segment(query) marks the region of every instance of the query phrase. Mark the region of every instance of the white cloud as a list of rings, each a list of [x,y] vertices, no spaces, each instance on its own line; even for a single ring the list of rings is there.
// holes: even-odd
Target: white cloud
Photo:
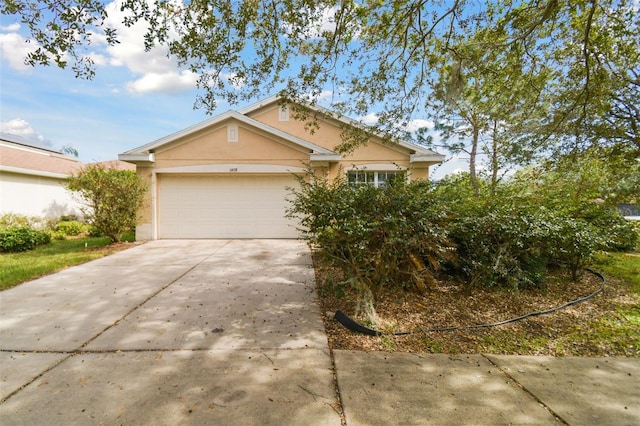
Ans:
[[[195,89],[198,76],[190,71],[180,71],[176,60],[168,56],[168,46],[157,46],[146,52],[144,41],[144,35],[147,31],[147,23],[139,22],[128,28],[122,22],[125,14],[120,11],[121,0],[117,0],[107,5],[108,17],[105,23],[117,31],[119,43],[106,48],[107,57],[99,57],[100,62],[95,64],[108,64],[115,67],[125,67],[140,77],[126,84],[127,90],[136,93],[175,93]],[[104,38],[96,37],[99,42],[105,43]]]
[[[0,122],[0,132],[5,133],[9,133],[15,135],[20,136],[30,141],[37,142],[48,145],[50,144],[42,135],[36,132],[26,120],[20,118],[16,118],[5,122]]]
[[[336,29],[335,18],[335,14],[337,10],[337,6],[321,10],[319,14],[313,14],[307,9],[299,10],[300,14],[304,15],[307,25],[304,32],[298,34],[299,39],[313,39],[321,37],[324,31],[332,32]],[[293,25],[286,23],[282,28],[285,33],[291,36],[293,32]]]
[[[316,100],[319,102],[321,102],[330,101],[333,97],[334,94],[333,91],[328,90],[324,90],[318,95]]]
[[[333,7],[322,10],[321,16],[315,18],[312,22],[311,29],[308,35],[312,38],[320,37],[321,34],[326,31],[331,32],[335,31],[336,26],[335,19],[335,14],[337,10],[337,7]]]
[[[2,58],[8,62],[10,67],[19,71],[26,71],[31,69],[31,66],[25,64],[24,59],[28,53],[34,51],[38,46],[34,43],[29,43],[26,39],[16,32],[19,28],[19,26],[11,25],[2,29],[4,30],[7,28],[13,32],[4,33],[0,34],[0,50],[2,53]]]
[[[430,130],[431,130],[435,127],[435,123],[433,121],[421,119],[416,119],[412,120],[407,124],[406,129],[409,132],[414,132],[421,128],[426,128]]]
[[[104,66],[108,65],[108,59],[105,55],[93,52],[88,55],[88,56],[93,62],[96,66]]]
[[[198,79],[198,75],[186,70],[179,73],[175,72],[157,73],[147,73],[141,78],[127,84],[127,88],[130,92],[139,94],[159,92],[170,93],[178,93],[183,91],[192,89],[195,85]]]
[[[365,116],[361,117],[361,121],[366,124],[371,125],[377,124],[379,120],[379,116],[374,113],[370,113]]]
[[[335,6],[330,8],[325,8],[321,10],[315,16],[307,16],[308,22],[308,26],[307,31],[301,34],[302,38],[311,39],[320,38],[324,32],[334,33],[336,29],[336,13],[338,10],[339,6]],[[356,27],[353,30],[352,36],[359,37],[360,29]],[[291,28],[284,28],[290,33]]]
[[[246,80],[243,78],[238,77],[237,74],[231,73],[221,73],[220,77],[227,80],[235,89],[240,89],[246,84]],[[197,76],[196,74],[196,78],[197,80]]]
[[[12,32],[17,32],[20,28],[20,24],[18,23],[14,23],[6,26],[1,26],[0,29],[1,31]]]

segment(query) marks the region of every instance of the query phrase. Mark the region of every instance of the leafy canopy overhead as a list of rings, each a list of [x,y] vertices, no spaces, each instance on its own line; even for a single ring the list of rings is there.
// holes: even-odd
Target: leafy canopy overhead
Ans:
[[[200,75],[197,105],[212,111],[221,98],[233,103],[277,91],[290,98],[317,99],[328,90],[334,94],[334,106],[344,112],[363,116],[376,110],[379,130],[395,132],[417,114],[436,111],[446,118],[455,118],[459,110],[448,108],[464,95],[464,103],[477,102],[474,108],[488,124],[506,123],[513,140],[535,152],[549,152],[550,148],[569,151],[595,145],[613,145],[636,154],[640,151],[640,81],[638,0],[496,0],[481,2],[474,0],[239,0],[233,1],[211,0],[121,0],[119,6],[127,26],[143,21],[149,26],[145,39],[148,48],[165,43],[178,61]],[[28,64],[71,66],[78,76],[91,78],[95,70],[87,51],[87,45],[99,35],[109,46],[118,43],[118,32],[106,24],[107,4],[97,0],[5,0],[0,9],[2,14],[15,16],[28,27],[37,49],[26,57]],[[472,97],[467,88],[481,79],[487,83]]]

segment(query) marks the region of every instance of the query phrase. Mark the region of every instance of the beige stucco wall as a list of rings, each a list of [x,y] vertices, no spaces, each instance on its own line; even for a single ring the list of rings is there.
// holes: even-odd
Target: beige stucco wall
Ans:
[[[409,150],[401,146],[390,143],[384,143],[381,139],[373,138],[365,145],[361,146],[352,153],[343,155],[341,161],[331,164],[327,170],[329,178],[334,178],[352,168],[367,165],[370,170],[375,164],[386,165],[393,165],[403,169],[410,169],[410,179],[428,179],[429,169],[428,164],[410,164]],[[294,111],[290,110],[288,121],[280,121],[280,106],[275,103],[248,114],[251,118],[328,149],[333,150],[342,142],[342,123],[331,118],[309,117],[308,121],[294,119]]]
[[[237,120],[229,120],[217,128],[173,143],[155,152],[156,169],[211,164],[245,163],[262,164],[274,164],[301,167],[309,158],[309,153],[304,151],[281,139],[269,138],[254,130],[238,124]],[[229,142],[227,138],[227,125],[238,126],[238,142]]]

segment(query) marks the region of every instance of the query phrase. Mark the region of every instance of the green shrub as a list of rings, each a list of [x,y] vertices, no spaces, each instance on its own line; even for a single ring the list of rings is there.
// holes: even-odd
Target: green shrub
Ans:
[[[120,241],[123,242],[134,242],[135,240],[135,231],[131,230],[133,231],[128,231],[123,233],[121,236]]]
[[[603,204],[585,203],[582,209],[576,212],[575,216],[588,222],[595,228],[594,232],[598,233],[603,240],[601,249],[609,251],[626,252],[634,250],[638,243],[638,233],[635,232],[633,223],[625,219],[623,215],[615,208]]]
[[[546,249],[549,255],[551,262],[557,265],[567,267],[573,280],[577,281],[582,270],[591,264],[597,251],[605,249],[607,245],[607,241],[600,229],[599,229],[591,223],[585,220],[558,214],[549,214],[549,220],[550,230],[548,238],[546,242]]]
[[[50,236],[52,240],[57,240],[59,241],[66,240],[68,236],[61,232],[58,232],[49,230],[47,231],[46,231]]]
[[[89,224],[88,231],[88,235],[95,238],[104,236],[103,235],[103,234],[96,226],[90,225]]]
[[[351,186],[343,179],[332,181],[316,177],[311,184],[300,179],[300,190],[294,190],[289,216],[298,218],[305,236],[314,246],[320,249],[327,262],[342,271],[345,281],[339,285],[348,285],[357,290],[360,296],[358,312],[375,322],[375,311],[372,306],[376,293],[383,288],[405,288],[413,285],[424,291],[435,279],[435,274],[445,260],[452,260],[454,251],[445,226],[446,218],[446,209],[430,192],[429,184],[416,182],[408,184],[400,180],[383,188],[375,188],[369,185]]]
[[[85,167],[69,178],[67,188],[75,192],[84,200],[86,204],[82,211],[88,222],[101,234],[108,237],[114,242],[119,241],[121,234],[135,227],[137,222],[137,216],[138,210],[142,205],[147,187],[134,171],[109,169],[100,164],[92,164]]]
[[[30,250],[39,245],[47,244],[51,242],[51,236],[46,232],[39,231],[29,227],[12,227],[0,231],[0,251],[7,252],[18,252]]]
[[[451,235],[457,246],[459,260],[456,270],[464,276],[470,286],[501,287],[516,289],[539,286],[544,280],[547,263],[543,245],[548,233],[548,228],[542,218],[529,212],[524,208],[502,207],[480,204],[471,209],[460,212],[451,227]]]
[[[80,234],[86,231],[86,225],[81,222],[77,221],[61,221],[55,226],[54,230],[67,236],[75,236]]]

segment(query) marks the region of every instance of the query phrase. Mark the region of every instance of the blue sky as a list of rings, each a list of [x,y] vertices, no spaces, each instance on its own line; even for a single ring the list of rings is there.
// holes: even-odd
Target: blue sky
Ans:
[[[54,65],[46,67],[24,65],[23,58],[33,45],[26,42],[27,29],[12,17],[0,16],[0,131],[15,134],[58,150],[67,145],[77,150],[82,162],[114,160],[118,154],[185,128],[209,117],[204,110],[193,110],[197,92],[196,84],[197,76],[177,67],[176,61],[167,57],[165,48],[156,48],[150,52],[144,52],[143,37],[144,27],[126,28],[119,23],[118,14],[114,9],[111,24],[118,28],[121,44],[108,48],[99,38],[90,47],[89,53],[96,64],[96,76],[91,80],[76,79],[71,69],[61,70]],[[436,172],[435,178],[453,170],[467,168],[463,159],[449,163]],[[229,105],[221,100],[214,114],[242,107],[246,105]],[[429,124],[429,118],[419,119],[419,125]],[[374,121],[375,115],[355,118]]]

